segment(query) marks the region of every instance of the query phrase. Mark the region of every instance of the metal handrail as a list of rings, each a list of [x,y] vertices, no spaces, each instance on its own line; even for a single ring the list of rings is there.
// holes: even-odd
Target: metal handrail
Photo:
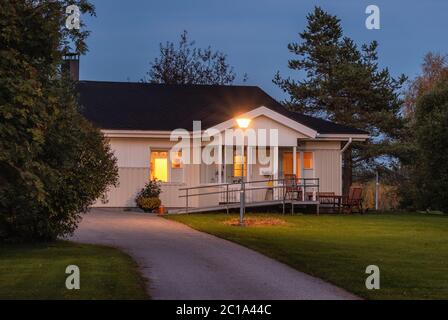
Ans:
[[[188,198],[196,196],[201,196],[217,194],[226,194],[226,204],[227,214],[229,211],[229,191],[232,192],[242,191],[244,199],[246,198],[246,191],[267,189],[271,190],[276,189],[283,189],[283,213],[285,210],[286,185],[285,180],[287,180],[283,178],[281,179],[272,179],[248,181],[239,182],[231,183],[224,183],[218,184],[197,186],[191,187],[179,188],[179,191],[185,191],[185,195],[179,195],[180,198],[186,198],[186,205],[185,210],[188,214],[189,205]],[[320,182],[319,178],[295,178],[299,182],[294,185],[295,188],[303,188],[302,201],[304,201],[305,196],[307,188],[317,188],[318,190],[316,194],[316,202],[319,202]],[[225,190],[219,190],[217,191],[189,194],[189,190],[193,190],[209,188],[220,188],[224,189],[225,186]],[[271,183],[278,182],[282,182],[282,184],[274,184],[271,186],[265,186],[245,187],[248,185],[258,183],[267,183]],[[242,189],[238,190],[229,190],[229,186],[233,185],[242,185]],[[318,183],[307,184],[306,181],[314,181]]]
[[[197,189],[209,188],[225,186],[236,185],[241,185],[241,182],[236,182],[232,183],[228,183],[214,184],[197,186],[191,187],[180,188],[177,190],[181,191]],[[246,184],[250,184],[268,182],[283,182],[286,180],[283,178],[281,179],[269,179],[265,180],[245,181],[242,183]],[[306,181],[311,180],[318,181],[319,183],[319,178],[295,178],[298,180],[302,180]],[[316,187],[320,184],[318,183],[314,185],[310,184],[306,184],[306,186],[309,187],[314,186]],[[295,186],[304,186],[305,184],[298,184]],[[273,187],[269,187],[267,188],[271,188]]]

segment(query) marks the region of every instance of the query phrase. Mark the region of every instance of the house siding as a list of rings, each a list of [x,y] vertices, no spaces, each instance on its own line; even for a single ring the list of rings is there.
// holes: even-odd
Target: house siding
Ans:
[[[117,163],[119,170],[119,182],[117,187],[112,187],[107,193],[104,199],[98,199],[92,207],[136,207],[135,198],[137,194],[149,180],[150,174],[150,151],[156,149],[168,150],[175,144],[167,139],[135,138],[110,138],[109,141],[112,150],[117,159]],[[186,186],[186,183],[163,183],[160,197],[164,206],[179,207],[184,205],[184,201],[180,198],[178,189]],[[195,182],[194,178],[196,175],[194,168],[186,167],[184,170],[184,181],[190,181]]]
[[[148,181],[150,176],[150,151],[156,149],[169,150],[175,143],[168,139],[156,138],[110,138],[111,147],[118,161],[119,173],[119,185],[110,189],[105,198],[106,202],[99,200],[93,205],[97,207],[136,207],[135,196]],[[341,172],[340,141],[315,141],[306,143],[300,151],[312,151],[314,155],[314,170],[306,170],[303,176],[320,178],[320,191],[333,192],[341,195]],[[186,203],[184,198],[178,196],[186,192],[178,192],[180,188],[200,185],[200,165],[184,165],[184,178],[182,183],[162,183],[161,199],[164,206],[169,208],[184,207]],[[214,206],[218,204],[221,196],[218,194],[201,197],[189,197],[189,207]],[[300,134],[292,132],[284,128],[280,128],[280,139],[283,144],[289,143],[294,146]],[[251,181],[267,179],[259,174],[259,169],[265,165],[256,164],[251,167]],[[249,192],[250,201],[264,200],[266,196],[266,190]],[[282,126],[277,123],[271,123],[262,117],[253,124],[263,129],[267,127]],[[200,190],[195,190],[190,193],[198,192],[202,193],[219,191],[218,187],[211,186]]]
[[[341,170],[340,143],[339,141],[329,142],[320,141],[322,142],[310,142],[306,144],[306,151],[313,151],[314,155],[314,176],[320,179],[320,192],[333,192],[340,195],[342,191]]]

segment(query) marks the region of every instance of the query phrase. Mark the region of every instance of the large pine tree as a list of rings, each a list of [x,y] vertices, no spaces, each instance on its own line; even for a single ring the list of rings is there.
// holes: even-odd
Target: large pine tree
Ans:
[[[343,159],[344,167],[344,192],[346,193],[352,182],[352,167],[359,168],[373,165],[378,157],[386,155],[393,155],[396,151],[395,139],[399,136],[403,126],[403,120],[400,114],[402,103],[399,91],[406,79],[403,75],[396,79],[392,77],[387,69],[380,69],[378,65],[377,42],[365,44],[359,48],[353,40],[343,35],[340,19],[317,7],[307,16],[308,24],[306,28],[299,36],[301,41],[297,43],[290,43],[287,49],[297,57],[289,60],[288,67],[293,70],[298,72],[297,80],[292,78],[283,78],[278,72],[274,80],[291,98],[284,102],[288,108],[307,114],[322,117],[338,123],[347,125],[368,131],[372,135],[367,144],[354,143],[346,152]]]

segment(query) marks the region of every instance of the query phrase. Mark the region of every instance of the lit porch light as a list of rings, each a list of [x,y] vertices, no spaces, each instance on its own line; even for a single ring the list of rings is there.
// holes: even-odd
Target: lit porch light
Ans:
[[[248,128],[251,122],[251,119],[247,118],[237,118],[236,120],[239,127],[239,128],[244,129]]]

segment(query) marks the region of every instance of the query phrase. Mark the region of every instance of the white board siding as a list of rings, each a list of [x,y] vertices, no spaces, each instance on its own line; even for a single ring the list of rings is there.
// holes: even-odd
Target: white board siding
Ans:
[[[108,202],[104,203],[100,200],[95,203],[95,207],[135,207],[135,196],[148,181],[150,174],[150,150],[168,150],[174,143],[168,139],[140,138],[111,138],[110,141],[112,149],[118,160],[119,174],[119,186],[110,190],[107,196]],[[316,179],[320,177],[321,191],[341,194],[341,174],[340,141],[308,141],[300,151],[314,151],[314,170],[310,171]],[[200,185],[200,165],[184,165],[184,183],[163,183],[161,198],[163,206],[170,208],[185,207],[185,198],[178,197],[185,192],[179,192],[179,188]],[[190,197],[189,202],[189,207],[208,206],[216,205],[219,201],[220,194],[201,197]],[[289,128],[280,130],[280,141],[288,140],[288,144],[295,145],[300,134],[289,132]],[[261,191],[251,191],[249,196],[251,201],[264,200],[266,196],[266,190]],[[252,168],[251,181],[266,178],[259,175],[259,169],[266,165],[254,164]],[[266,128],[278,126],[278,123],[269,123],[268,119],[261,118],[253,125]],[[200,193],[217,191],[216,187],[207,188],[191,191]],[[282,139],[287,135],[290,139]]]
[[[117,158],[117,163],[119,170],[119,186],[110,189],[106,196],[106,202],[99,200],[92,206],[96,207],[136,207],[135,198],[137,194],[149,180],[150,174],[150,150],[158,149],[167,150],[171,148],[174,143],[166,139],[134,138],[110,138],[109,142],[114,153]],[[178,189],[186,185],[182,183],[164,183],[162,186],[162,192],[160,196],[163,205],[167,207],[179,207],[184,205],[180,197]]]
[[[135,200],[136,195],[141,189],[147,183],[149,175],[149,168],[119,168],[119,184],[117,187],[111,188],[107,194],[106,198],[107,202],[103,203],[101,200],[97,201],[94,207],[136,207]]]
[[[184,183],[165,183],[163,184],[162,185],[162,191],[160,195],[160,198],[162,202],[162,205],[169,208],[176,208],[185,206],[185,198],[181,198],[178,196],[184,193],[184,192],[180,193],[179,188],[182,188],[186,186]]]
[[[341,169],[340,150],[314,150],[315,177],[320,179],[320,192],[333,192],[338,195],[342,194],[341,193]]]
[[[149,168],[119,168],[119,184],[117,187],[111,188],[107,194],[105,204],[100,199],[95,203],[94,207],[136,207],[135,198],[138,193],[149,180]],[[161,187],[162,191],[160,197],[162,204],[166,207],[180,207],[184,206],[184,199],[179,198],[179,188],[185,187],[185,184],[181,183],[163,183]]]

